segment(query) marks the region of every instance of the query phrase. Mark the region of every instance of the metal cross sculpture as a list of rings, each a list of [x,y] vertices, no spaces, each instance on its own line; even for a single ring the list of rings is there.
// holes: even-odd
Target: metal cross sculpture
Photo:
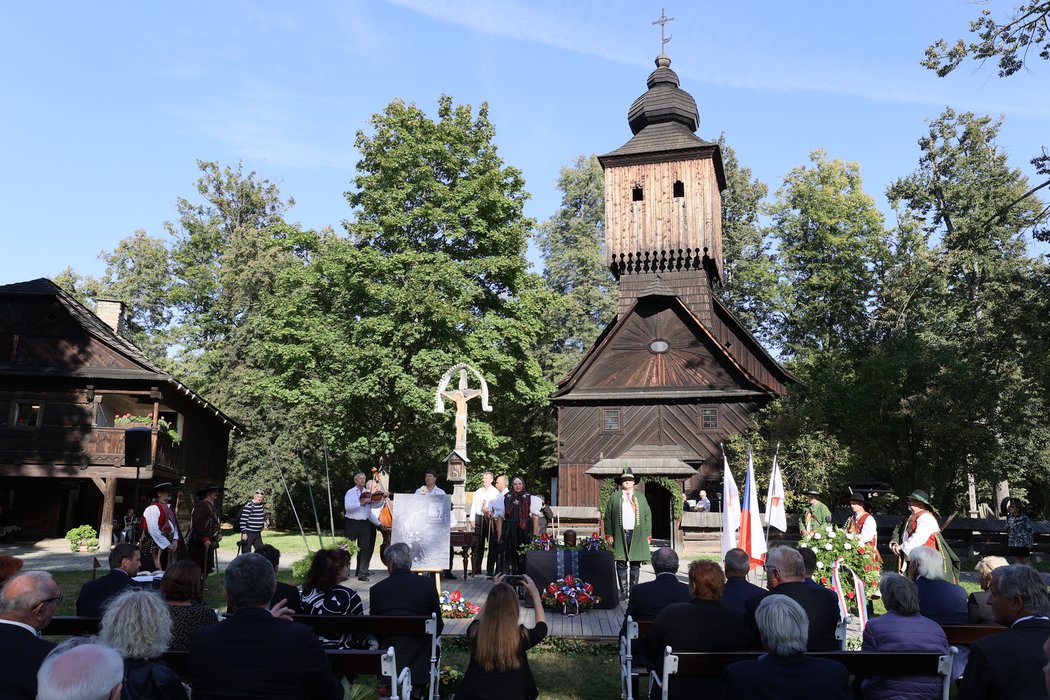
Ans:
[[[661,8],[661,17],[657,20],[652,22],[653,26],[659,24],[661,28],[661,48],[660,50],[661,56],[664,52],[664,46],[672,39],[671,35],[665,35],[665,25],[669,22],[674,20],[676,18],[670,17],[666,17],[664,8]]]
[[[467,458],[467,402],[473,398],[481,397],[482,411],[491,412],[492,408],[488,401],[488,388],[485,379],[476,369],[466,364],[457,364],[449,369],[442,377],[435,395],[435,413],[445,413],[444,399],[452,399],[456,405],[456,414],[455,418],[456,434],[455,450],[463,457]],[[469,389],[468,371],[478,379],[480,389]],[[449,391],[448,386],[452,377],[457,371],[459,375],[458,389]]]

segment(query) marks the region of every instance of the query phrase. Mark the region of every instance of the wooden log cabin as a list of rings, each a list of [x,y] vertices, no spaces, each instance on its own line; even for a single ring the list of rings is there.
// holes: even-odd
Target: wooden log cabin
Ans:
[[[672,493],[649,477],[663,477],[679,483],[687,495],[705,487],[714,504],[721,488],[721,443],[746,427],[749,415],[785,392],[795,379],[763,348],[712,290],[721,284],[722,230],[721,192],[727,187],[719,145],[698,138],[699,114],[693,97],[681,89],[668,57],[661,54],[647,82],[648,90],[629,107],[628,120],[633,136],[624,146],[599,158],[604,170],[606,219],[605,246],[610,269],[619,284],[618,312],[576,368],[561,382],[552,399],[558,414],[557,506],[598,506],[601,483],[631,466],[653,510],[655,538],[681,543],[671,505]]]
[[[121,335],[124,307],[120,301],[99,301],[97,316],[48,279],[37,280],[0,286],[0,524],[20,539],[60,537],[70,528],[88,523],[100,531],[100,544],[107,549],[114,519],[121,523],[128,507],[141,514],[155,481],[182,483],[180,519],[187,517],[191,505],[186,497],[210,481],[221,483],[225,480],[230,432],[237,426],[230,418],[150,361],[136,346]],[[129,466],[125,451],[125,430],[136,425],[149,430],[146,466]]]

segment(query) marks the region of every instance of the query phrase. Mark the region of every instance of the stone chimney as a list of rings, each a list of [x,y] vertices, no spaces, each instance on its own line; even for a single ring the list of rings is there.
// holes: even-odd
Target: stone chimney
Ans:
[[[117,300],[98,299],[96,302],[96,315],[118,335],[123,336],[126,329],[126,321],[125,316],[126,306],[123,301]]]

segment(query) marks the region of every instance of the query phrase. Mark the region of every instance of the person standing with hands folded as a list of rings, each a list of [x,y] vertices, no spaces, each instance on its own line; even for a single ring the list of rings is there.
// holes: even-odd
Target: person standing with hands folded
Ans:
[[[609,496],[604,515],[604,530],[607,541],[611,543],[615,560],[621,600],[626,599],[631,588],[639,583],[641,563],[650,561],[649,544],[651,540],[651,512],[646,500],[642,494],[635,491],[636,478],[630,468],[624,468],[623,472],[617,479],[621,487],[620,492],[615,492]],[[630,574],[630,588],[628,584],[628,566]]]

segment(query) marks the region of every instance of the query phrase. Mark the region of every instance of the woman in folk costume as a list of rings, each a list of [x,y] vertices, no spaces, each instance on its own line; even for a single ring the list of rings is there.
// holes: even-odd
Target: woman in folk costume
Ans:
[[[520,551],[521,546],[530,542],[534,534],[533,520],[531,516],[531,497],[525,488],[523,478],[516,475],[511,482],[511,488],[504,497],[504,522],[501,533],[501,548],[503,552],[503,561],[504,573],[524,574],[524,558]]]
[[[606,539],[612,544],[620,591],[621,600],[626,598],[631,590],[639,581],[641,563],[650,561],[649,544],[651,540],[651,512],[643,495],[635,491],[636,477],[629,468],[625,468],[617,480],[621,487],[620,491],[609,496],[604,515],[604,529]],[[630,586],[628,586],[628,564],[630,569]]]
[[[848,502],[853,512],[846,522],[846,531],[851,534],[856,535],[859,542],[866,547],[870,547],[881,562],[881,557],[878,553],[877,542],[877,524],[874,516],[868,513],[866,495],[859,492],[852,492]]]
[[[904,561],[912,550],[921,546],[928,546],[941,552],[944,563],[944,579],[957,583],[958,579],[959,559],[946,543],[937,520],[937,513],[926,491],[916,490],[909,495],[908,500],[909,515],[902,525],[902,530],[896,531],[890,545],[891,550]]]

